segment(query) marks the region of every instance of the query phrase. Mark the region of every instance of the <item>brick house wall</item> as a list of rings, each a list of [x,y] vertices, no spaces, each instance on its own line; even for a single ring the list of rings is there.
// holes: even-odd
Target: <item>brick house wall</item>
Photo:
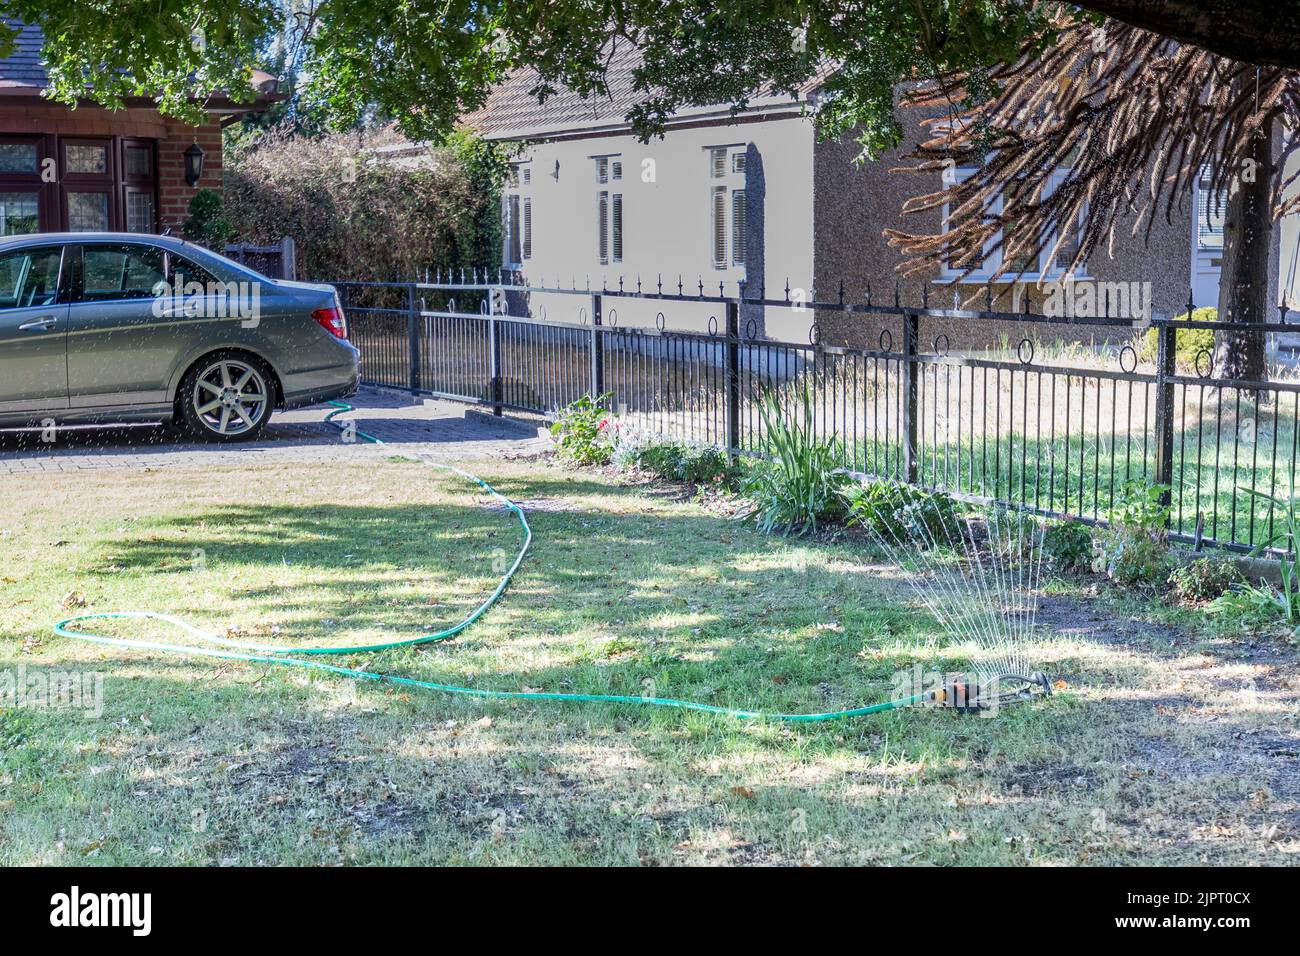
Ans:
[[[222,187],[222,135],[219,121],[210,119],[200,127],[193,127],[168,118],[165,122],[165,133],[157,142],[158,167],[159,229],[170,227],[177,232],[188,217],[188,204],[196,192],[205,188],[220,191]],[[196,187],[191,187],[185,182],[183,153],[195,141],[205,153],[202,175]]]
[[[197,127],[159,114],[156,110],[144,107],[132,107],[116,112],[86,105],[73,109],[25,96],[0,99],[0,141],[7,137],[40,137],[41,157],[58,157],[58,142],[65,138],[111,139],[115,145],[127,139],[153,142],[154,146],[154,167],[153,174],[156,229],[178,231],[188,216],[188,202],[199,189],[208,188],[220,191],[222,184],[222,137],[220,116],[212,115]],[[187,186],[184,176],[184,151],[196,141],[205,153],[202,177],[195,187]],[[47,228],[57,228],[58,184],[46,184],[41,193],[41,202]]]

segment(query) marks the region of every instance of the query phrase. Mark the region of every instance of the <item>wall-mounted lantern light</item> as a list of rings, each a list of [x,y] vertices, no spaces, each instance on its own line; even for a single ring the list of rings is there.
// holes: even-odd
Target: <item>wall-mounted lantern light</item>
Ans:
[[[201,147],[195,141],[183,152],[185,170],[184,177],[188,186],[192,188],[197,186],[202,174],[205,154]]]

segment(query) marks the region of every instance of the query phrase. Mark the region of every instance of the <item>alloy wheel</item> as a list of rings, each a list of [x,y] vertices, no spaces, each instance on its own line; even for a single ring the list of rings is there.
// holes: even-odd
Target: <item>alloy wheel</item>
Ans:
[[[222,436],[236,436],[256,428],[266,413],[268,400],[268,389],[263,375],[252,365],[236,359],[222,359],[205,368],[197,377],[191,398],[193,409],[200,422],[213,433]]]

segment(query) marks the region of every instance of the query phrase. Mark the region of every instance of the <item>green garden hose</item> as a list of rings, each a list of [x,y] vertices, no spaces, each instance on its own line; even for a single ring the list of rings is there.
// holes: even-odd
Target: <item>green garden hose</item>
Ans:
[[[765,719],[796,722],[815,722],[867,715],[906,707],[931,699],[932,695],[920,694],[859,708],[808,714],[765,713],[677,699],[643,696],[490,690],[437,683],[330,664],[312,658],[320,656],[370,652],[448,640],[466,629],[491,608],[505,591],[531,545],[532,533],[522,508],[478,477],[449,464],[427,461],[428,465],[449,471],[476,483],[516,516],[524,532],[523,542],[512,564],[489,596],[457,624],[440,631],[423,636],[377,644],[329,647],[286,648],[220,637],[171,615],[147,611],[108,612],[81,615],[62,620],[53,627],[59,636],[115,647],[158,651],[168,654],[308,668],[346,677],[378,681],[425,690],[483,698],[631,704],[676,708],[746,719]],[[110,619],[147,619],[166,623],[196,638],[196,645],[119,638],[70,629],[83,622]],[[335,409],[324,419],[341,428],[334,418],[355,409],[345,402],[329,402]],[[383,445],[382,439],[358,430],[357,436],[370,443]]]

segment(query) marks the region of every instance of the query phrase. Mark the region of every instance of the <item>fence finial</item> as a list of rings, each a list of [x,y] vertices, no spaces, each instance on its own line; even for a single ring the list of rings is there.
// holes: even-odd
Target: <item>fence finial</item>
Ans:
[[[619,291],[621,294],[624,290],[624,278],[622,274],[620,274],[619,279]]]
[[[844,282],[842,276],[839,281],[838,292],[838,296],[839,304],[842,305],[844,304]]]
[[[1279,303],[1279,321],[1281,325],[1287,325],[1287,314],[1289,310],[1285,296]]]
[[[725,298],[724,284],[722,280],[719,280],[719,298]]]
[[[895,281],[894,296],[894,304],[895,308],[899,308],[901,301],[901,292],[898,280]]]
[[[872,307],[872,289],[870,280],[868,280],[866,284],[866,291],[865,302],[868,307]]]
[[[642,289],[642,285],[641,278],[638,272],[637,279],[637,295],[641,295]]]
[[[703,290],[702,275],[698,279],[698,297],[702,299],[704,295]]]
[[[790,301],[790,289],[788,275],[785,281],[785,301],[788,302]]]
[[[679,278],[677,286],[678,290],[678,294],[680,297],[683,293],[683,282],[681,274],[679,272]]]
[[[1189,287],[1189,295],[1187,303],[1187,313],[1190,321],[1195,308],[1194,303],[1194,290]]]
[[[662,295],[662,275],[660,272],[657,277],[657,294]]]
[[[928,308],[928,302],[929,292],[928,283],[923,281],[921,290],[922,308]]]

